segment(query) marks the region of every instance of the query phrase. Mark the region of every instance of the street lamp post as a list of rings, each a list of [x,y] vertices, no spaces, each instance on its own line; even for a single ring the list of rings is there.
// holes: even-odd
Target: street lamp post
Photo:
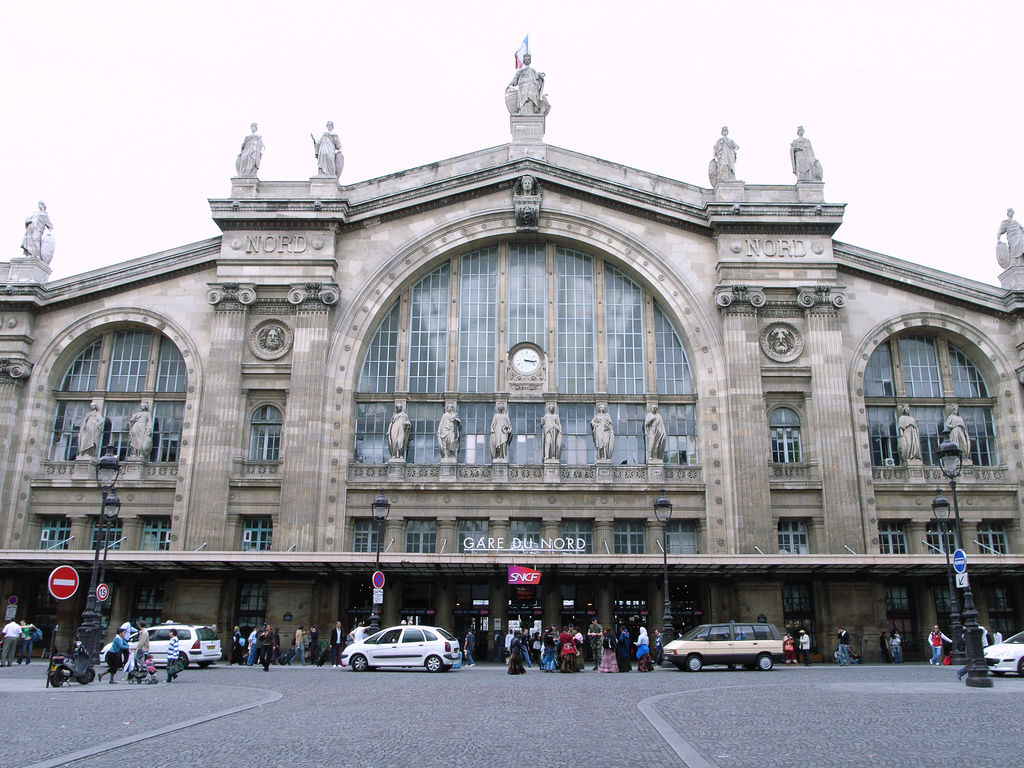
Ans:
[[[100,550],[106,546],[106,535],[108,524],[116,520],[120,509],[120,502],[115,493],[115,486],[120,474],[121,467],[117,457],[108,445],[105,453],[98,461],[96,469],[96,478],[102,492],[102,501],[95,546],[89,589],[78,632],[78,637],[88,652],[93,663],[99,663],[98,655],[102,645],[102,628],[101,615],[96,595]]]
[[[961,619],[960,606],[953,579],[948,543],[948,529],[950,506],[948,500],[937,490],[937,495],[932,504],[933,514],[940,527],[942,535],[942,548],[945,555],[948,588],[951,602],[950,623],[951,631],[955,639],[954,644],[953,658],[955,663],[964,664],[965,656],[960,643],[960,639],[964,631]]]
[[[982,649],[981,630],[977,622],[978,614],[974,603],[972,589],[968,580],[963,592],[963,620],[966,638],[966,647],[967,687],[992,687],[992,683]],[[957,493],[957,479],[961,474],[963,458],[959,446],[949,438],[949,432],[944,430],[938,452],[939,465],[944,476],[949,479],[952,492],[955,523],[954,529],[957,549],[963,549],[963,540]]]
[[[668,544],[667,539],[667,525],[671,518],[673,506],[662,491],[654,503],[655,516],[662,525],[663,538],[662,545],[663,550],[664,608],[662,638],[662,650],[673,639],[674,635],[673,619],[671,611],[667,557]]]
[[[381,488],[378,495],[371,504],[371,508],[376,532],[376,549],[375,572],[380,570],[380,562],[381,542],[384,530],[384,523],[388,516],[390,509],[390,504]],[[373,601],[370,623],[370,633],[374,634],[380,630],[380,603]]]

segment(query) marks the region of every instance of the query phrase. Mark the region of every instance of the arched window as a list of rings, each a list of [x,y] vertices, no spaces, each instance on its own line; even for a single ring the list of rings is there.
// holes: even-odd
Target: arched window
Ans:
[[[771,441],[772,463],[802,463],[801,429],[799,417],[791,408],[780,407],[772,411],[769,418]]]
[[[958,405],[971,442],[970,455],[963,459],[979,465],[995,465],[999,463],[993,415],[995,402],[978,366],[959,348],[945,338],[917,333],[892,338],[874,350],[865,369],[865,398],[872,462],[874,466],[902,464],[898,449],[898,414],[902,404],[909,405],[911,415],[916,422],[920,440],[921,459],[925,465],[937,465],[937,451],[941,434],[954,404]]]
[[[693,372],[683,339],[666,309],[620,264],[552,242],[500,243],[451,256],[410,286],[393,304],[378,324],[364,357],[356,397],[354,461],[376,463],[389,461],[386,433],[396,401],[404,401],[412,427],[405,459],[409,464],[438,461],[436,426],[446,400],[457,399],[461,425],[459,464],[490,464],[489,436],[499,388],[508,393],[507,414],[512,425],[509,464],[539,464],[543,462],[540,420],[546,409],[535,394],[553,388],[562,425],[562,464],[592,464],[596,457],[590,425],[599,403],[604,403],[613,422],[615,440],[612,463],[637,465],[645,462],[644,416],[651,396],[656,394],[666,428],[666,463],[697,465],[697,408]],[[511,369],[510,350],[522,345],[536,346],[542,364],[528,372]]]
[[[281,412],[277,407],[270,405],[264,405],[256,410],[253,414],[250,421],[250,432],[249,461],[278,461],[280,452],[282,425],[283,421]]]
[[[71,461],[78,455],[78,431],[92,401],[98,403],[105,424],[96,455],[101,455],[108,445],[122,461],[127,458],[130,415],[140,410],[140,402],[151,402],[153,444],[148,460],[152,462],[177,462],[180,447],[185,397],[187,389],[187,368],[178,347],[166,337],[143,330],[110,331],[92,342],[76,356],[64,371],[59,388],[55,393],[56,407],[52,433],[50,458],[56,461]],[[105,364],[107,374],[101,377]]]

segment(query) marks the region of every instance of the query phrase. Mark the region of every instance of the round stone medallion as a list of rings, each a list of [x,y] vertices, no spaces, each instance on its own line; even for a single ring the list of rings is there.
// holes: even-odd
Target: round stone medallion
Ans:
[[[772,360],[779,362],[789,362],[798,358],[803,350],[804,342],[801,333],[793,326],[787,323],[771,323],[763,329],[760,335],[760,343],[763,353]]]
[[[249,348],[255,356],[264,360],[273,360],[282,357],[290,350],[293,339],[293,333],[287,325],[278,320],[266,320],[254,327],[249,335]]]

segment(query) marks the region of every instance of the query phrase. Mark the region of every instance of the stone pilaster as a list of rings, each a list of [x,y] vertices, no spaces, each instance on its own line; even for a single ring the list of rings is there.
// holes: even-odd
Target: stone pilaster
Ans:
[[[457,531],[457,522],[455,518],[443,518],[439,517],[437,521],[438,530],[437,539],[437,552],[449,555],[458,552]]]
[[[323,415],[327,380],[325,351],[328,347],[329,307],[338,301],[338,293],[334,288],[317,286],[294,287],[288,294],[288,301],[296,306],[294,335],[291,357],[290,392],[282,437],[282,451],[285,468],[281,490],[281,508],[278,522],[283,539],[274,539],[296,545],[298,551],[315,551],[322,546],[316,535],[318,521],[314,518],[321,507],[321,472],[327,461],[321,440],[310,438],[324,433]]]
[[[231,549],[235,543],[226,539],[229,484],[233,456],[238,452],[244,425],[244,404],[241,392],[241,363],[244,344],[246,307],[255,299],[255,295],[235,293],[229,288],[214,286],[207,292],[207,301],[213,305],[213,317],[203,407],[204,413],[198,429],[193,480],[184,521],[172,520],[172,530],[185,532],[171,543],[171,550],[191,550],[207,541],[209,550]],[[199,414],[187,414],[186,419],[197,419]]]
[[[122,516],[122,534],[126,539],[121,545],[122,550],[137,551],[141,549],[142,530],[144,522],[142,518],[136,517],[126,518]]]
[[[727,358],[729,385],[727,433],[720,437],[729,450],[731,471],[722,472],[723,480],[729,492],[726,498],[727,550],[731,538],[736,554],[754,554],[754,545],[766,552],[777,552],[777,533],[772,524],[769,466],[769,434],[761,374],[762,354],[760,349],[757,307],[764,304],[764,293],[733,290],[731,294],[722,292],[715,298],[722,311],[723,342]]]
[[[440,626],[447,627],[453,626],[454,597],[454,589],[453,585],[444,580],[438,580],[435,586],[434,595],[435,621],[426,620],[427,624],[435,623]]]
[[[594,554],[606,555],[610,553],[614,552],[613,540],[614,526],[614,521],[610,519],[604,520],[596,519],[594,525]]]
[[[859,552],[870,551],[870,540],[877,526],[867,522],[862,514],[855,451],[856,439],[850,419],[847,383],[847,359],[844,354],[839,313],[846,302],[844,294],[819,290],[814,304],[806,309],[807,327],[806,352],[812,373],[810,405],[819,452],[825,520],[825,536],[822,553],[845,553],[844,544]],[[811,293],[801,292],[797,302],[804,306],[811,302]]]
[[[383,552],[390,554],[397,554],[405,551],[405,519],[393,519],[389,518],[386,523],[385,528],[384,538],[381,544]]]
[[[926,522],[906,521],[904,527],[908,554],[928,554],[934,552],[923,543],[926,539]]]
[[[26,361],[18,361],[8,358],[0,358],[0,466],[7,467],[13,466],[12,451],[17,444],[16,433],[16,415],[22,411],[25,396],[23,384],[26,380],[31,367]],[[21,506],[14,503],[16,472],[5,471],[0,474],[0,501],[3,509],[8,511]],[[12,537],[19,527],[16,514],[8,513],[2,531],[3,537],[0,541],[4,546],[21,548],[26,546],[29,542],[15,541]]]
[[[70,549],[92,549],[92,540],[93,518],[86,516],[71,518],[71,533],[72,539],[68,545]]]

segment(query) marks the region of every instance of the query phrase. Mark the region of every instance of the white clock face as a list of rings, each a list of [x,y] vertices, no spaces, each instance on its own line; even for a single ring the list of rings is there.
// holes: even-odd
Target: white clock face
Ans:
[[[526,347],[518,350],[513,354],[511,362],[515,371],[522,375],[531,375],[539,370],[541,363],[540,354],[533,348]]]

